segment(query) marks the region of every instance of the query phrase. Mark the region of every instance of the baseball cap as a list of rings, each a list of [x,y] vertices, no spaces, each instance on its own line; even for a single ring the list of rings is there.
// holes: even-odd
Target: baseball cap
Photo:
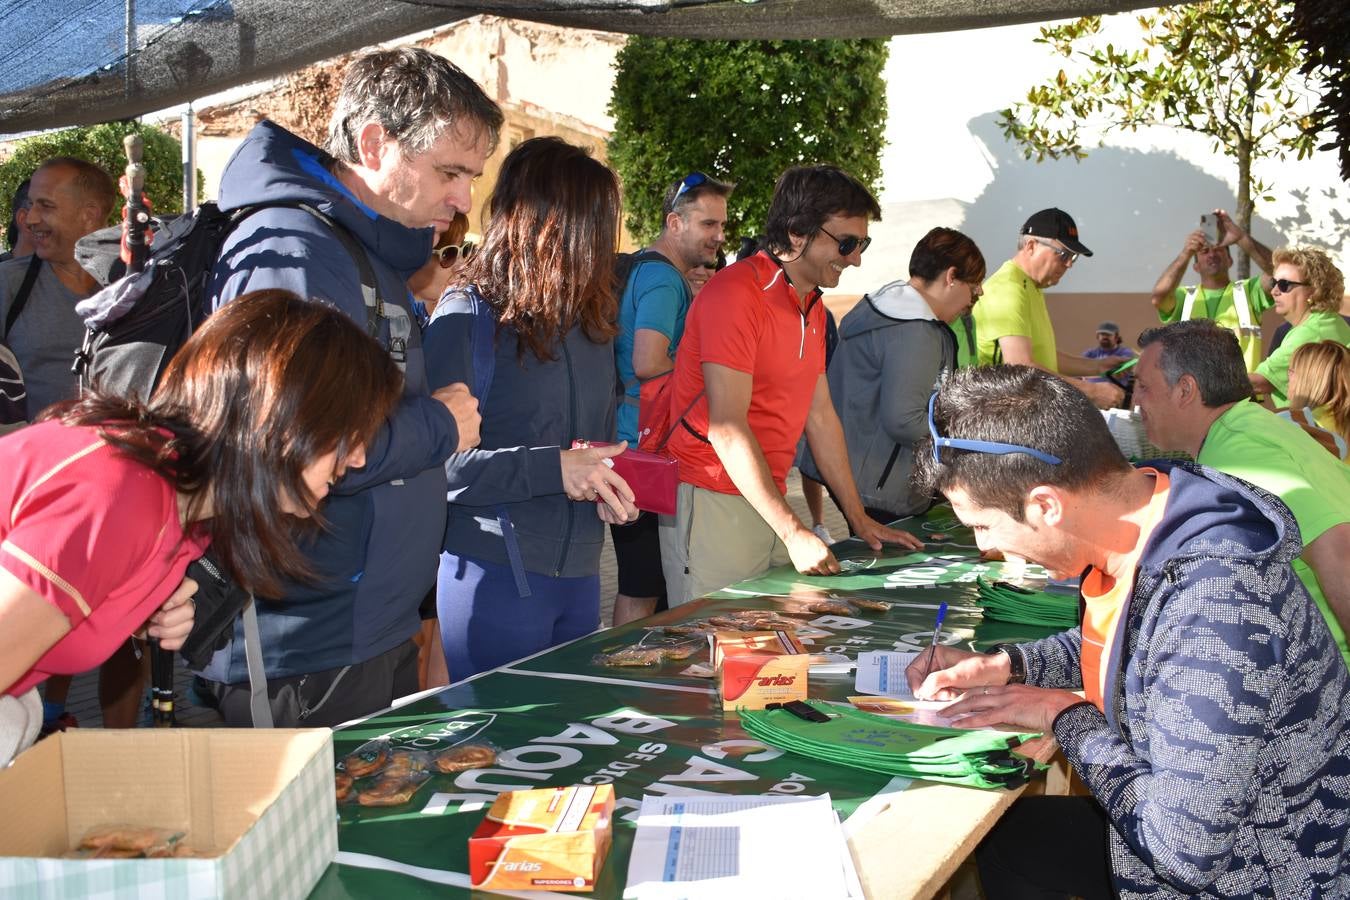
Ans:
[[[1094,253],[1079,241],[1077,227],[1072,217],[1059,208],[1048,208],[1035,213],[1022,225],[1021,234],[1054,239],[1059,241],[1070,250],[1081,255],[1091,257]]]
[[[1104,321],[1099,324],[1096,330],[1097,333],[1108,333],[1119,334],[1119,328],[1116,323],[1109,321]]]

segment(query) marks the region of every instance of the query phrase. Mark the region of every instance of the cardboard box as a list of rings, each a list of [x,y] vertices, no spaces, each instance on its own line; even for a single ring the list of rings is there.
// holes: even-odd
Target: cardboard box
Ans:
[[[773,655],[785,655],[802,654],[806,652],[802,644],[792,632],[783,630],[745,632],[739,631],[717,631],[709,636],[711,662],[714,670],[718,670],[726,656],[746,654]]]
[[[573,786],[509,792],[499,795],[469,841],[470,873],[473,886],[496,890],[593,891],[612,838],[612,824],[615,799],[612,785]]]
[[[54,735],[20,755],[9,769],[0,772],[0,848],[0,896],[32,897],[171,898],[244,897],[305,898],[337,854],[337,839],[332,736],[328,729],[284,730],[179,729],[77,730]],[[207,857],[139,860],[61,860],[92,826],[123,823],[186,831],[185,843]]]
[[[712,662],[718,674],[719,691],[724,711],[739,709],[764,709],[768,703],[780,703],[806,699],[811,657],[794,635],[786,631],[761,632],[716,632],[710,637]]]

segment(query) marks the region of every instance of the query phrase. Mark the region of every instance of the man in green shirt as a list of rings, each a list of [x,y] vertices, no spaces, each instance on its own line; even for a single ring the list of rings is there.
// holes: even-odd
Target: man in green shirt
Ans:
[[[1201,463],[1250,482],[1283,499],[1297,521],[1303,542],[1303,552],[1293,567],[1319,607],[1343,656],[1350,665],[1345,629],[1350,625],[1350,468],[1331,455],[1296,425],[1277,416],[1251,400],[1251,389],[1238,341],[1231,332],[1208,320],[1192,320],[1149,329],[1140,336],[1141,358],[1136,370],[1134,399],[1140,408],[1150,441],[1162,450],[1184,450]]]
[[[1181,252],[1161,274],[1152,292],[1152,303],[1163,323],[1209,318],[1233,332],[1239,341],[1247,371],[1255,371],[1261,359],[1261,316],[1274,302],[1271,296],[1271,250],[1244,231],[1222,210],[1212,213],[1218,224],[1218,236],[1198,229],[1187,236]],[[1229,273],[1233,263],[1230,247],[1235,244],[1244,250],[1264,274],[1236,282],[1231,281]],[[1180,282],[1193,259],[1194,270],[1200,275],[1200,284],[1181,287]]]
[[[1059,282],[1080,255],[1091,256],[1093,252],[1080,242],[1075,221],[1065,212],[1054,207],[1034,213],[1020,230],[1016,254],[985,281],[982,298],[973,311],[980,364],[1026,364],[1062,376],[1097,376],[1114,366],[1106,360],[1092,360],[1058,351],[1043,291]],[[1089,383],[1076,378],[1066,378],[1101,408],[1111,408],[1124,397],[1121,389],[1110,383]]]

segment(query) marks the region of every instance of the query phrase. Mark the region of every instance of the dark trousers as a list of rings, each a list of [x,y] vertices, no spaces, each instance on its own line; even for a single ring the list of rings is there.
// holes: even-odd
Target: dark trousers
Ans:
[[[275,728],[330,727],[388,708],[393,701],[418,690],[417,647],[411,640],[387,652],[358,664],[299,676],[269,679],[268,694]],[[223,684],[208,681],[203,683],[218,702],[218,710],[229,727],[252,727],[249,683]]]
[[[1116,897],[1111,884],[1108,839],[1110,825],[1100,805],[1092,797],[1034,797],[1018,799],[977,848],[977,863],[986,900],[1046,900],[1075,897],[1094,900]]]

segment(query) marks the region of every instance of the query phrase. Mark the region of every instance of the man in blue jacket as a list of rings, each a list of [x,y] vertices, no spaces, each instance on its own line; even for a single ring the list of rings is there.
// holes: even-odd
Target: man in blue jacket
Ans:
[[[946,494],[959,518],[974,529],[981,549],[997,548],[1037,562],[1058,579],[1082,574],[1082,626],[1038,641],[996,646],[984,655],[945,647],[911,667],[909,682],[923,698],[961,697],[945,711],[972,728],[1000,724],[1053,735],[1092,796],[1019,799],[982,845],[977,857],[987,898],[1046,896],[1347,897],[1350,884],[1350,680],[1324,621],[1290,565],[1301,549],[1297,524],[1277,497],[1215,470],[1183,463],[1133,469],[1121,456],[1100,415],[1079,391],[1042,370],[1007,366],[958,372],[942,387],[930,414],[931,438],[919,446],[920,479]]]
[[[260,643],[273,721],[279,726],[330,726],[381,709],[417,688],[415,633],[419,627],[419,604],[434,586],[446,511],[445,458],[478,443],[477,402],[462,383],[429,393],[418,323],[405,281],[429,258],[434,241],[471,203],[470,188],[495,144],[504,118],[498,108],[467,75],[443,58],[422,49],[407,47],[366,53],[349,64],[322,151],[271,122],[261,121],[236,152],[221,177],[220,206],[225,211],[266,203],[305,203],[333,221],[329,222],[293,206],[264,209],[247,216],[226,241],[212,276],[211,292],[217,307],[248,291],[279,287],[335,304],[367,327],[405,371],[405,399],[367,450],[367,463],[337,484],[322,508],[327,527],[313,531],[305,546],[317,582],[290,585],[282,598],[257,603]],[[229,725],[252,724],[243,623],[203,673]]]

